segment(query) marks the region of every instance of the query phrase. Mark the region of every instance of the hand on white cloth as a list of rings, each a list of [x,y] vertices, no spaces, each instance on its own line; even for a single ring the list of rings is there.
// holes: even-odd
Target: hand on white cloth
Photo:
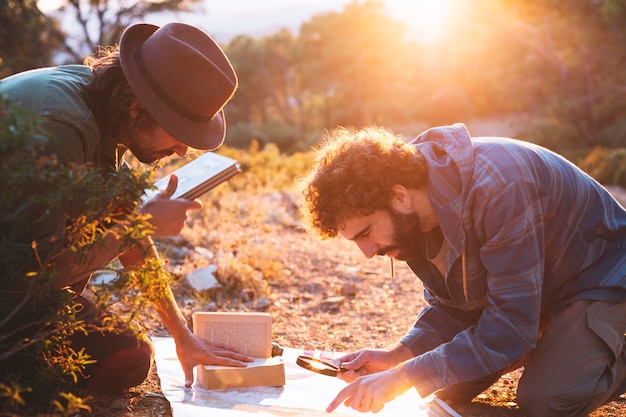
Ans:
[[[339,392],[335,398],[328,406],[326,411],[331,412],[337,408],[341,403],[358,411],[363,412],[371,411],[377,413],[382,410],[386,403],[405,393],[412,385],[410,379],[402,366],[389,370],[359,377]]]

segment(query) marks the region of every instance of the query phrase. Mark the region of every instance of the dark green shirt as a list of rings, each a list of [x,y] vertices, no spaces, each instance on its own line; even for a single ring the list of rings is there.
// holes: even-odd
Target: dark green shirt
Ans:
[[[15,105],[28,109],[43,120],[43,127],[49,137],[46,149],[47,154],[55,154],[60,162],[81,164],[92,163],[96,166],[117,168],[117,145],[111,137],[110,129],[99,129],[94,113],[89,106],[85,91],[83,87],[90,82],[92,76],[91,67],[76,65],[69,65],[27,71],[0,80],[0,94]],[[65,213],[54,213],[55,207],[48,207],[46,216],[34,216],[30,221],[1,226],[0,263],[5,264],[9,262],[15,264],[19,260],[26,261],[23,257],[32,255],[31,243],[36,240],[38,249],[43,252],[50,248],[50,238],[63,239],[65,220]]]

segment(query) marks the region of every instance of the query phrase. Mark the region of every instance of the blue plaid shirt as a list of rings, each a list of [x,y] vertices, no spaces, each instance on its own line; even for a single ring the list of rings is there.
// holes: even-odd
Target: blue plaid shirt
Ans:
[[[540,146],[511,139],[497,138],[471,138],[464,125],[457,124],[449,127],[429,129],[412,142],[427,160],[429,179],[428,190],[441,230],[448,242],[444,277],[425,257],[412,260],[409,265],[424,284],[424,295],[429,304],[420,314],[415,324],[401,340],[417,356],[404,365],[419,393],[423,396],[452,385],[473,380],[501,371],[517,361],[536,346],[541,318],[550,316],[574,300],[587,299],[626,302],[626,211],[601,185],[562,157]]]

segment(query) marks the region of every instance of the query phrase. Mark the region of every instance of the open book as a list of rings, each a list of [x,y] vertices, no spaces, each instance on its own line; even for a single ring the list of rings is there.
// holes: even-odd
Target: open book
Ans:
[[[270,313],[254,312],[195,312],[193,316],[193,333],[210,343],[224,345],[243,354],[254,357],[255,361],[244,367],[210,366],[206,365],[197,367],[197,379],[202,386],[207,389],[218,389],[241,388],[259,386],[283,386],[285,382],[285,372],[282,357],[271,357],[272,345],[272,319]]]
[[[179,198],[194,199],[207,192],[219,184],[229,179],[242,171],[236,160],[213,152],[207,152],[178,169],[173,172],[178,178],[178,187],[171,199]],[[154,184],[157,189],[152,189],[146,190],[143,200],[144,202],[152,198],[162,191],[166,189],[171,174],[169,174],[159,180]]]

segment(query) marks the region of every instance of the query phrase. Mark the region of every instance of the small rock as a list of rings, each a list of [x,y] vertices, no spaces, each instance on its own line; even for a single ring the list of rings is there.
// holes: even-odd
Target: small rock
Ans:
[[[323,299],[320,303],[320,307],[325,311],[337,311],[343,303],[345,301],[345,297],[343,296],[336,296],[334,297],[330,297]]]
[[[200,268],[187,274],[186,278],[189,283],[195,290],[200,291],[218,287],[221,286],[213,274],[217,271],[217,265],[209,265],[208,267]]]
[[[118,275],[115,271],[109,270],[96,270],[92,275],[90,281],[90,285],[107,285],[112,283],[116,278],[117,280]]]
[[[264,311],[268,310],[271,304],[269,300],[270,299],[264,298],[266,297],[262,297],[257,300],[247,301],[249,302],[244,303],[244,305],[247,309],[257,311]]]
[[[218,311],[218,307],[216,303],[214,302],[210,302],[204,309],[204,311],[209,312],[216,312]]]
[[[346,283],[344,284],[343,284],[340,290],[340,294],[347,297],[355,297],[358,291],[357,292],[357,287],[355,284],[351,283]]]

